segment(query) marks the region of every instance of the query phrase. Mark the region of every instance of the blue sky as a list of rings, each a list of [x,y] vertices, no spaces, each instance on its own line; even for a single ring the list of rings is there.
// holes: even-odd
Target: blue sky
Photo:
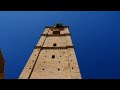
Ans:
[[[83,79],[120,79],[120,12],[118,11],[0,11],[0,48],[2,48],[3,55],[5,59],[5,78],[8,79],[17,79],[25,65],[31,54],[35,45],[36,45],[40,37],[40,34],[42,34],[45,26],[51,26],[59,22],[64,23],[62,24],[70,26],[70,31],[72,35],[72,40],[75,47],[76,57],[77,55],[78,62]]]

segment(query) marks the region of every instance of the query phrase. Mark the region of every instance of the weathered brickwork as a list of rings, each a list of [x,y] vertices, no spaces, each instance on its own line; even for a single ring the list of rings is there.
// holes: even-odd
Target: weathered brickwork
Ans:
[[[69,30],[69,28],[65,26],[65,27],[58,29],[60,28],[54,27],[46,27],[44,32],[42,33],[45,35],[41,35],[41,37],[36,46],[39,47],[34,49],[30,57],[21,74],[19,77],[19,79],[80,79],[82,78],[80,72],[80,71],[77,60],[74,49],[72,41]],[[55,34],[52,32],[57,31],[59,32],[55,32]]]

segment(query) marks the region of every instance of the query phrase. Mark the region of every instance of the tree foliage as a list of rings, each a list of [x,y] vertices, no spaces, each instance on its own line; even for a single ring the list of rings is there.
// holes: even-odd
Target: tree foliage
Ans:
[[[56,26],[57,27],[61,27],[64,26],[60,23],[57,23]]]

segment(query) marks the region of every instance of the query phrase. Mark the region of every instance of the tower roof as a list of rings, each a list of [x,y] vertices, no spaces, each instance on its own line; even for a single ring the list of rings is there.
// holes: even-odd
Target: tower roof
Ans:
[[[58,28],[60,27],[50,26],[45,26],[45,28]],[[64,28],[69,28],[69,26],[61,26]]]

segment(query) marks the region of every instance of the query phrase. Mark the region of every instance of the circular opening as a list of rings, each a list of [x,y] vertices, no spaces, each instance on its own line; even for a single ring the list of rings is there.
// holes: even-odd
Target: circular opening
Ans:
[[[33,60],[32,62],[34,62]]]
[[[45,64],[45,61],[44,62]]]
[[[42,70],[44,70],[43,68]]]
[[[73,67],[72,68],[73,70]]]
[[[34,56],[36,56],[35,54]]]
[[[60,61],[59,62],[60,64]]]
[[[55,58],[55,55],[52,55],[52,58]]]
[[[58,68],[58,71],[60,71],[60,68]]]
[[[58,44],[54,43],[53,46],[56,46]]]
[[[30,67],[29,69],[31,69]]]
[[[45,55],[45,57],[46,57],[46,56]]]

